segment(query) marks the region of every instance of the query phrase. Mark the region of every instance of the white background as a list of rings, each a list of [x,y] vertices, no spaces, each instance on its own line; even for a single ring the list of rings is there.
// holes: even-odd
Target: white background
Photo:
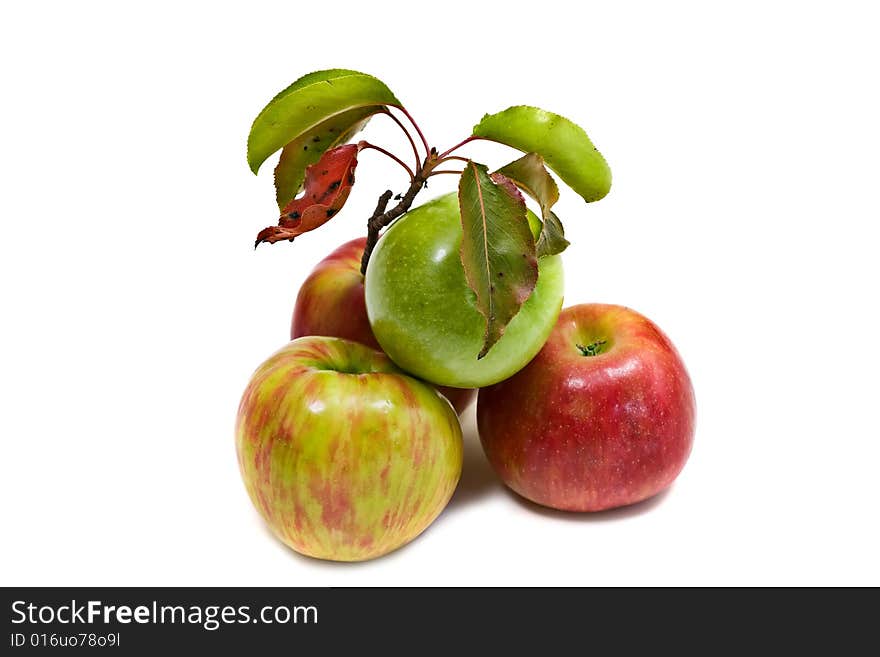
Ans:
[[[21,585],[880,584],[878,517],[878,226],[880,165],[877,25],[866,2],[610,3],[468,3],[247,3],[235,11],[222,3],[11,3],[0,13],[2,218],[2,414],[0,583]],[[276,221],[270,162],[256,178],[245,165],[245,141],[252,119],[274,94],[303,73],[329,67],[352,67],[383,78],[441,149],[462,139],[482,114],[524,102],[557,111],[584,125],[613,168],[614,186],[606,200],[587,206],[568,190],[557,207],[573,245],[565,255],[568,304],[598,300],[629,305],[655,320],[675,341],[691,372],[698,400],[698,427],[692,459],[670,492],[634,508],[585,517],[538,510],[504,491],[485,462],[469,416],[463,482],[448,508],[427,532],[406,548],[373,562],[347,566],[299,557],[272,538],[248,501],[236,467],[232,430],[239,397],[254,367],[285,342],[296,289],[311,267],[337,244],[360,234],[380,191],[405,186],[399,170],[375,153],[362,154],[355,191],[338,219],[295,242],[252,249],[255,232]],[[378,118],[365,134],[405,155],[405,141]],[[502,152],[479,146],[468,152],[494,166],[504,163]],[[451,175],[433,183],[425,199],[455,186]]]

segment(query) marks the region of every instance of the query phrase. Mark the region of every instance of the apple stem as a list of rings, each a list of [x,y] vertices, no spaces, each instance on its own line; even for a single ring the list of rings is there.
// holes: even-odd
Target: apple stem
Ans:
[[[415,177],[415,175],[410,167],[398,157],[389,151],[381,147],[363,140],[358,143],[359,149],[370,149],[375,150],[385,155],[390,158],[406,170],[411,180]]]
[[[425,165],[419,170],[412,179],[409,187],[396,206],[386,211],[387,206],[391,199],[393,194],[392,190],[386,190],[380,197],[373,214],[368,221],[368,231],[367,240],[361,262],[361,274],[365,275],[370,256],[378,240],[380,231],[391,223],[409,209],[419,191],[425,186],[426,180],[430,173],[430,166],[428,159]]]
[[[388,211],[387,207],[394,193],[387,189],[379,198],[375,209],[367,224],[368,231],[366,243],[361,262],[360,274],[365,275],[370,257],[380,236],[381,231],[409,209],[419,191],[427,186],[427,179],[434,174],[461,174],[460,170],[434,170],[441,162],[453,160],[469,162],[467,158],[451,155],[453,151],[480,137],[470,136],[439,155],[436,148],[430,147],[428,142],[419,126],[403,105],[395,107],[406,117],[417,133],[426,152],[424,161],[419,162],[419,154],[414,140],[409,131],[395,115],[387,110],[383,112],[392,118],[407,136],[416,159],[416,166],[414,170],[409,168],[402,160],[385,149],[366,142],[360,142],[362,148],[372,148],[390,157],[407,170],[410,177],[410,186],[404,194],[393,197],[400,202]]]
[[[471,142],[483,138],[472,135],[468,137],[452,147],[448,149],[439,155],[439,159],[445,159],[451,153],[455,151],[461,147]]]
[[[586,357],[596,356],[602,352],[601,347],[606,344],[607,340],[597,340],[586,346],[585,346],[577,342],[576,347],[580,350],[582,355]]]
[[[406,136],[413,151],[416,170],[421,166],[421,160],[418,150],[411,134],[399,119],[389,111],[381,112],[391,118],[400,128]]]
[[[407,110],[401,104],[398,108],[406,117],[415,129],[425,149],[426,153],[430,156],[432,150],[429,146],[427,141],[419,126]]]

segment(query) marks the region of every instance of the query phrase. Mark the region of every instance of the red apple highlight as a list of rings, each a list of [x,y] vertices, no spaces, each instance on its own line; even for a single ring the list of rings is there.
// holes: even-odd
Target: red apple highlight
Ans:
[[[367,238],[358,238],[343,244],[318,264],[307,278],[299,290],[294,309],[291,328],[291,339],[311,335],[337,337],[355,341],[377,350],[381,350],[368,321],[364,292],[364,276],[360,273],[361,259]],[[460,415],[467,408],[476,396],[474,389],[437,386],[438,390],[450,401]]]
[[[682,360],[669,339],[647,318],[623,306],[584,304],[564,309],[546,344],[530,364],[509,379],[479,391],[477,414],[479,435],[489,461],[505,483],[518,494],[543,506],[572,511],[597,511],[632,504],[651,497],[670,485],[682,469],[692,449],[695,420],[695,401],[691,382]]]
[[[450,404],[432,387],[402,373],[385,355],[355,342],[327,337],[304,337],[291,342],[264,362],[255,372],[242,397],[236,422],[236,447],[242,477],[251,500],[274,533],[293,550],[317,558],[341,561],[358,561],[378,557],[404,545],[420,534],[445,507],[459,480],[462,464],[462,438],[459,422]]]

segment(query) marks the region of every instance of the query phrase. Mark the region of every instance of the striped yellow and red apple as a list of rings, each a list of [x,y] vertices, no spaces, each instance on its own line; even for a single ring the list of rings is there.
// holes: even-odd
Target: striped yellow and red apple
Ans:
[[[302,337],[289,343],[264,362],[254,373],[241,399],[235,434],[240,469],[249,497],[270,528],[286,545],[305,555],[329,560],[358,561],[377,557],[404,545],[421,533],[445,507],[459,480],[462,462],[461,428],[453,408],[434,388],[403,373],[382,353],[352,341],[327,337]]]

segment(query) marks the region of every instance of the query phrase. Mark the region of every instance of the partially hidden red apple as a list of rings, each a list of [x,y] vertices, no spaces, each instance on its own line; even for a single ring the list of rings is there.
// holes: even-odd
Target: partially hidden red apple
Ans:
[[[364,278],[360,271],[361,259],[367,238],[358,238],[345,243],[334,251],[316,266],[301,286],[297,297],[292,318],[291,339],[311,335],[337,337],[355,341],[381,351],[380,347],[370,327],[366,310],[364,291]],[[435,386],[452,404],[459,415],[466,410],[477,394],[474,389]]]
[[[569,511],[598,511],[640,502],[667,488],[681,471],[692,449],[695,423],[695,399],[690,379],[676,348],[654,323],[633,310],[616,305],[584,304],[564,309],[546,344],[530,364],[509,379],[479,391],[477,418],[480,438],[489,461],[502,480],[515,492],[541,505]]]

